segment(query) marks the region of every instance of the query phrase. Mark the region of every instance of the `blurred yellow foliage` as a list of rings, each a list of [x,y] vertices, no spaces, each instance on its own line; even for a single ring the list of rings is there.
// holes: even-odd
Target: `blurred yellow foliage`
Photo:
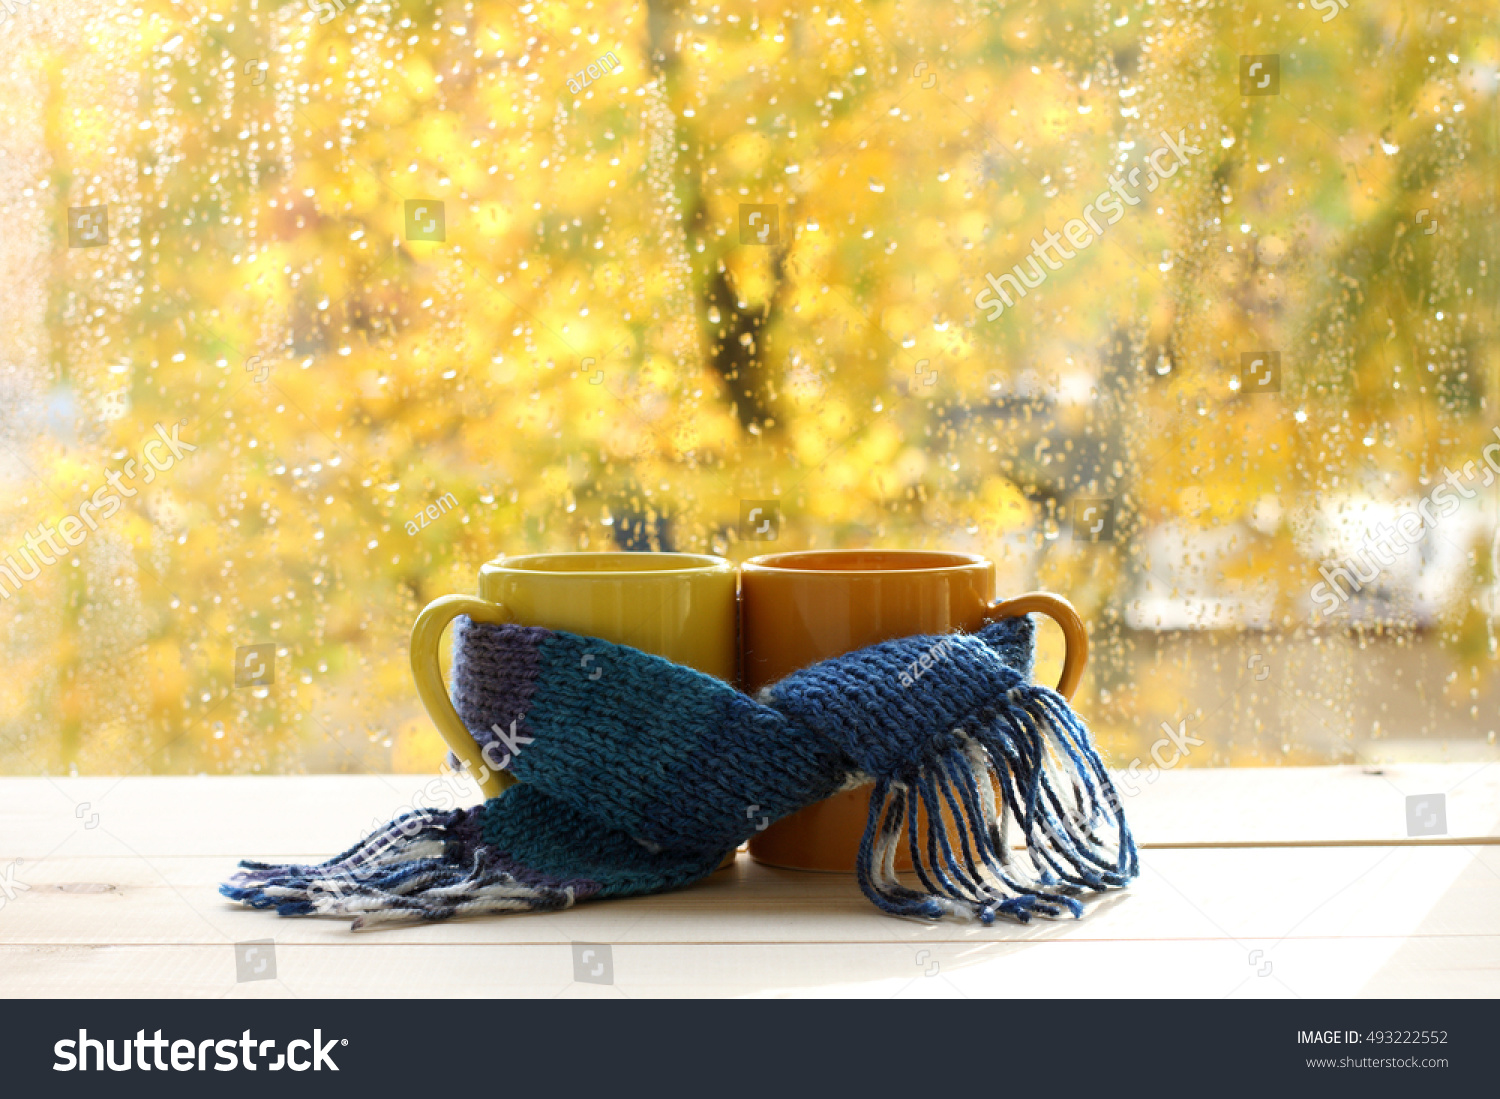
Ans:
[[[748,557],[737,529],[740,499],[781,500],[781,548],[870,544],[942,547],[990,553],[1008,580],[1066,592],[1093,623],[1095,660],[1080,703],[1112,746],[1127,752],[1181,707],[1186,674],[1131,609],[1160,584],[1159,606],[1192,606],[1194,585],[1272,592],[1265,642],[1223,625],[1179,650],[1220,694],[1235,687],[1242,645],[1286,646],[1324,669],[1304,690],[1350,734],[1365,686],[1307,631],[1308,591],[1321,558],[1297,525],[1327,500],[1414,497],[1485,445],[1499,379],[1495,239],[1500,43],[1492,4],[1459,0],[1440,13],[1398,0],[1359,5],[1328,24],[1297,7],[1053,4],[636,2],[352,5],[324,24],[304,5],[91,1],[31,8],[10,21],[1,95],[5,219],[0,559],[83,501],[161,424],[179,423],[196,449],[3,603],[0,771],[436,767],[439,746],[414,707],[403,638],[416,609],[436,595],[471,588],[478,564],[501,551],[673,547]],[[1179,131],[1202,151],[992,322],[975,296]],[[1465,541],[1470,564],[1430,631],[1429,674],[1493,668],[1487,558]],[[1344,746],[1272,733],[1217,739],[1213,762],[1347,758]],[[1115,502],[1113,542],[1073,540],[1069,503],[1080,496]],[[1280,349],[1279,391],[1256,397],[1236,390],[1243,352]],[[279,646],[273,686],[235,687],[236,648],[270,640]],[[1242,95],[1239,55],[1278,53],[1280,94]],[[108,206],[108,244],[69,248],[70,207]],[[459,512],[410,536],[407,520],[450,492]],[[621,66],[573,94],[568,79],[610,51]],[[416,201],[443,212],[440,240],[408,216]],[[775,210],[774,235],[748,222],[747,205]],[[1162,532],[1185,532],[1192,551],[1154,549]]]

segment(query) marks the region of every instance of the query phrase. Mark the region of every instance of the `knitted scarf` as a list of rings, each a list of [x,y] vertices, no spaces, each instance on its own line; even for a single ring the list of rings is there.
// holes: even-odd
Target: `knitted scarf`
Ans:
[[[455,629],[454,698],[459,715],[487,752],[519,782],[471,809],[405,813],[332,860],[316,866],[245,862],[220,892],[233,900],[286,915],[353,915],[355,928],[389,921],[564,908],[586,899],[629,896],[679,888],[705,877],[760,826],[852,786],[873,783],[870,811],[857,858],[857,881],[868,899],[890,914],[925,918],[1082,915],[1078,895],[1124,886],[1138,873],[1137,852],[1115,789],[1083,723],[1058,694],[1031,681],[1034,626],[1024,617],[1003,620],[972,635],[916,636],[882,643],[810,666],[750,697],[707,675],[631,648],[560,631],[458,620]],[[919,889],[898,878],[895,855],[906,844]]]

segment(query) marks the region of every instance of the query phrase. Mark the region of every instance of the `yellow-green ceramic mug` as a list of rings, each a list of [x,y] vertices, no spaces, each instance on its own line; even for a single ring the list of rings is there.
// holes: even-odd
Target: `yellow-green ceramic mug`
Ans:
[[[515,623],[571,632],[637,648],[688,666],[733,684],[738,675],[737,571],[729,561],[710,555],[648,552],[576,552],[499,557],[480,567],[477,596],[451,595],[436,599],[419,614],[411,632],[410,655],[419,697],[450,748],[480,779],[485,797],[493,797],[515,781],[508,774],[485,767],[478,744],[458,716],[442,678],[438,649],[445,627],[458,615],[467,615],[476,622]]]

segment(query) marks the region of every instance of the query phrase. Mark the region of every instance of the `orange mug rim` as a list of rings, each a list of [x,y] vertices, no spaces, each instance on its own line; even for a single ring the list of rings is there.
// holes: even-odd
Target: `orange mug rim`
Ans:
[[[982,555],[940,550],[871,548],[788,551],[749,558],[740,565],[744,571],[801,576],[836,577],[865,577],[945,573],[977,567],[992,567],[992,563]],[[834,562],[841,558],[856,562],[879,561],[883,563],[869,565],[803,564],[807,561]]]
[[[521,575],[533,578],[541,577],[645,580],[703,575],[734,570],[733,563],[716,555],[671,551],[611,551],[565,551],[496,556],[480,566],[480,576]],[[606,557],[628,558],[641,563],[653,558],[665,564],[671,558],[683,563],[664,567],[604,569],[559,569],[527,567],[538,561],[566,559],[576,561],[588,559],[596,561]]]

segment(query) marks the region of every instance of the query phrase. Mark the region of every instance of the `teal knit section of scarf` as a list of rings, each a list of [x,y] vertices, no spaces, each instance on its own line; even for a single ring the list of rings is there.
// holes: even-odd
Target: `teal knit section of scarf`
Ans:
[[[702,879],[761,826],[849,787],[872,783],[871,808],[855,867],[861,889],[884,912],[925,918],[1082,915],[1078,896],[1124,886],[1138,874],[1137,854],[1117,793],[1083,723],[1058,694],[1031,681],[1034,626],[1016,617],[970,635],[916,636],[882,643],[799,670],[752,698],[715,679],[632,648],[558,631],[460,620],[455,632],[454,704],[492,766],[508,770],[519,783],[473,809],[406,813],[331,861],[310,867],[246,862],[221,891],[232,899],[283,914],[353,915],[356,927],[389,921],[565,907],[584,899],[654,893]],[[904,845],[914,865],[913,883],[898,876],[895,855]]]

